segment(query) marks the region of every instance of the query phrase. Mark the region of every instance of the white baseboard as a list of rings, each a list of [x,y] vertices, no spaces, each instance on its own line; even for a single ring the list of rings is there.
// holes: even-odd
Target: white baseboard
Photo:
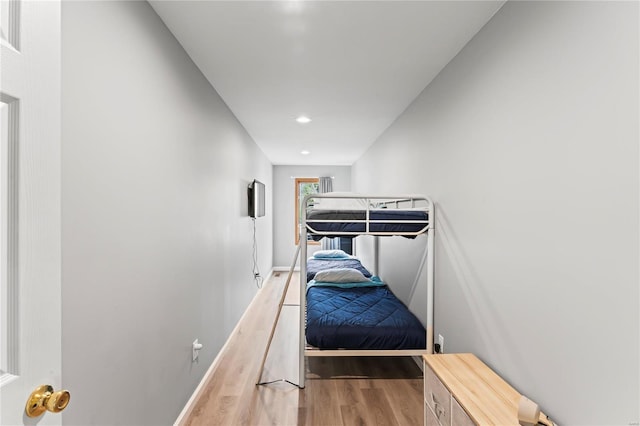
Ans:
[[[275,271],[273,268],[272,268],[267,275],[263,280],[263,285],[267,283],[272,277]],[[248,311],[248,308],[247,309]]]
[[[290,266],[275,266],[272,268],[272,272],[287,272],[290,270]],[[293,270],[299,272],[301,267],[297,266]]]
[[[412,358],[416,364],[417,364],[420,369],[424,374],[424,366],[423,362],[422,357],[414,356]]]

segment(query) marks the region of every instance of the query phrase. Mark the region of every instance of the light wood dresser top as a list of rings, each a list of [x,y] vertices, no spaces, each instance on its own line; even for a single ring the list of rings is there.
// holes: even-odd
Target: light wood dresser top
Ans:
[[[465,410],[473,421],[479,425],[519,425],[517,414],[521,394],[488,367],[473,354],[439,354],[423,356],[426,363]],[[541,413],[540,420],[546,420],[546,416]]]

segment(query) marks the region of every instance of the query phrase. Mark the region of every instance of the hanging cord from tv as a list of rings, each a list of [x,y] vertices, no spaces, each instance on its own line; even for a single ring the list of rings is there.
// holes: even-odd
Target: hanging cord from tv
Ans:
[[[253,272],[255,284],[258,289],[262,288],[263,278],[260,273],[258,265],[258,251],[256,233],[256,218],[252,218],[253,224]]]

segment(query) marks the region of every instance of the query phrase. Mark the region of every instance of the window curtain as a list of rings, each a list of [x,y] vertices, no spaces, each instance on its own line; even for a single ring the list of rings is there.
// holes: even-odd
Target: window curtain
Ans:
[[[340,248],[340,237],[332,238],[328,238],[326,237],[321,240],[321,248],[324,250],[331,250]],[[331,177],[319,177],[319,193],[325,193],[332,192],[333,188],[332,184],[333,180]]]

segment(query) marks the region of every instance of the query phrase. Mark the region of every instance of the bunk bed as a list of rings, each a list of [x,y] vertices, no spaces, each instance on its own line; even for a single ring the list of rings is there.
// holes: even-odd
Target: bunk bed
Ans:
[[[417,356],[433,352],[433,320],[434,204],[429,198],[422,196],[380,196],[328,193],[307,195],[303,202],[299,247],[295,256],[300,255],[300,297],[300,327],[299,372],[300,388],[305,386],[305,356]],[[424,327],[376,275],[378,269],[376,252],[374,274],[361,266],[351,264],[358,260],[350,256],[334,259],[307,257],[307,239],[319,240],[325,237],[345,237],[352,238],[360,235],[383,236],[401,236],[409,238],[426,235],[427,241],[427,318]],[[319,271],[348,271],[349,279],[326,279],[326,274],[317,279]],[[356,326],[364,320],[364,328]],[[377,239],[374,245],[377,251]]]

